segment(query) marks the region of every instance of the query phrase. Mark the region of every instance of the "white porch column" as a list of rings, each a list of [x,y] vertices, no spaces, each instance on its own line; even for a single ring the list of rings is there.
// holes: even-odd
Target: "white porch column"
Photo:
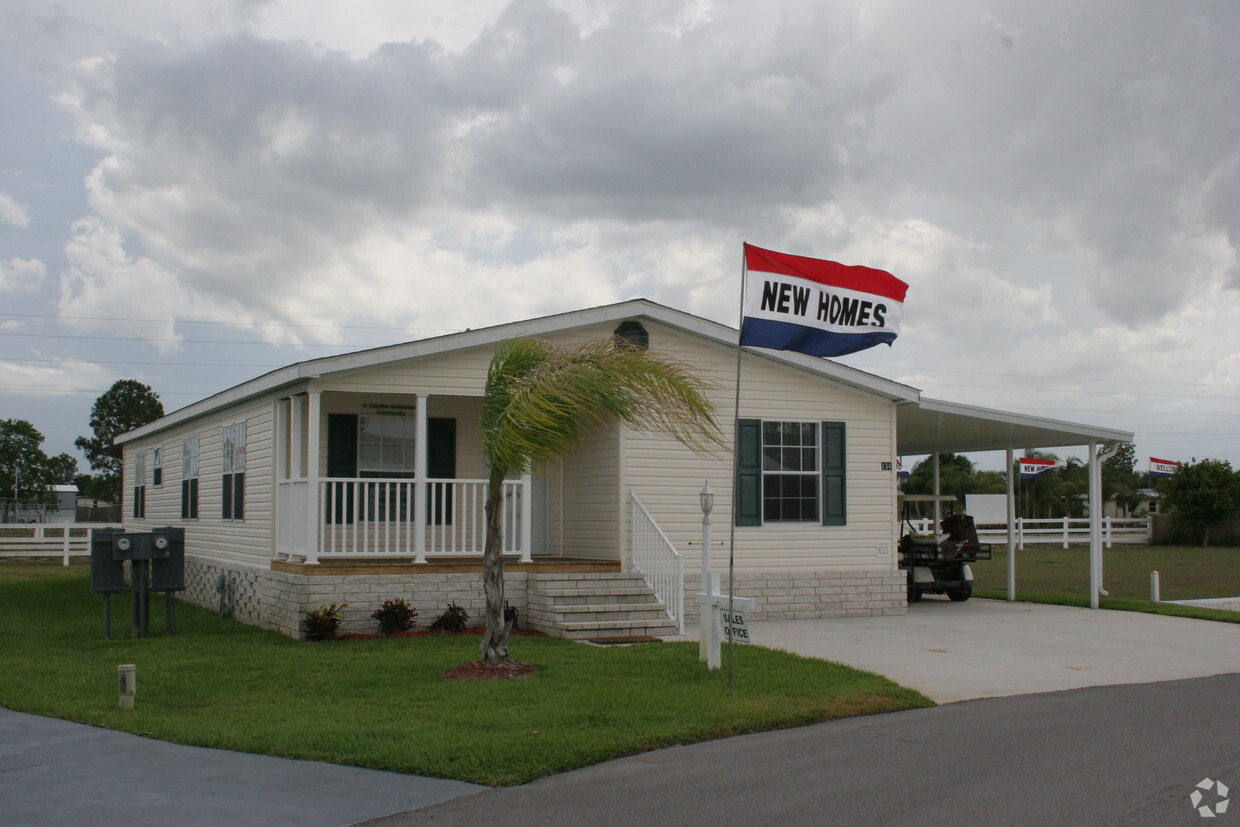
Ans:
[[[1015,486],[1014,457],[1013,449],[1009,446],[1006,450],[1007,471],[1006,475],[1007,483],[1007,539],[1008,559],[1007,582],[1007,600],[1012,603],[1015,599]]]
[[[1100,608],[1100,600],[1102,565],[1101,532],[1101,475],[1098,468],[1099,460],[1098,443],[1092,440],[1089,444],[1089,499],[1090,563],[1090,608]]]
[[[301,398],[296,396],[290,399],[291,415],[290,431],[291,435],[289,461],[289,468],[288,479],[300,479],[302,474],[302,449],[301,438],[304,431],[304,411]]]
[[[288,518],[286,506],[287,502],[285,481],[288,477],[288,423],[290,402],[288,398],[282,398],[275,401],[273,406],[274,428],[274,471],[272,484],[275,492],[274,503],[277,510],[273,522],[275,535],[272,539],[272,555],[278,559],[283,553],[283,546],[288,540],[285,535]]]
[[[940,460],[940,454],[936,451],[933,455],[933,460],[932,464],[933,472],[933,494],[937,497],[941,495]],[[936,499],[933,505],[933,533],[935,537],[936,543],[941,541],[940,533],[941,511],[941,503]]]
[[[307,481],[308,495],[306,563],[312,565],[318,565],[319,542],[321,521],[320,510],[320,434],[322,425],[321,420],[321,389],[311,388],[308,393],[307,430]]]
[[[430,487],[427,476],[428,472],[428,394],[420,393],[416,395],[415,452],[415,477],[417,481],[414,490],[414,536],[416,563],[426,563],[427,506]]]
[[[531,562],[532,524],[533,511],[532,506],[532,477],[531,473],[524,473],[521,478],[520,494],[521,498],[521,510],[520,535],[521,551],[520,562]]]

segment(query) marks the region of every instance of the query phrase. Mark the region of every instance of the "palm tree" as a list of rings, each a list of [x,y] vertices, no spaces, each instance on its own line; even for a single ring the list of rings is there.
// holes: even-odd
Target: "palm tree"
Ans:
[[[484,549],[485,632],[481,644],[483,662],[495,664],[508,659],[507,642],[511,628],[504,619],[501,506],[503,482],[507,477],[527,471],[534,465],[556,460],[581,443],[590,430],[606,422],[665,433],[696,451],[708,451],[724,445],[707,392],[708,386],[683,365],[616,338],[590,342],[574,347],[562,347],[540,339],[516,338],[501,343],[492,360],[487,377],[481,421],[483,454],[489,465],[489,484],[485,509],[487,528]]]

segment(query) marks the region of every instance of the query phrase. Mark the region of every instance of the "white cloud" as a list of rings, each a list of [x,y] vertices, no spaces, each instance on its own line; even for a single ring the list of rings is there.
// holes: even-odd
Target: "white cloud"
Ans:
[[[102,365],[86,362],[67,362],[56,364],[42,364],[11,362],[0,362],[0,386],[7,392],[20,394],[77,391],[105,391],[117,378]]]
[[[46,273],[45,265],[40,260],[32,260],[13,258],[6,262],[0,261],[0,293],[26,293],[33,292],[38,288]]]
[[[29,228],[30,220],[28,208],[18,202],[12,197],[6,193],[0,191],[0,222],[23,229]]]

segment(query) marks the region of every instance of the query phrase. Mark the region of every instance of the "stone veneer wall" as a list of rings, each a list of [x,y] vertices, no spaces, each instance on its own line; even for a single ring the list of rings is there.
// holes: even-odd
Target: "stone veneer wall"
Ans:
[[[861,616],[902,615],[907,613],[907,585],[905,572],[884,569],[864,571],[806,571],[767,573],[736,573],[735,596],[757,598],[757,610],[745,615],[750,620],[804,619]],[[686,622],[698,623],[700,607],[692,597],[700,591],[700,573],[686,574],[685,593]],[[725,570],[720,577],[723,591],[727,591],[727,574]]]
[[[485,604],[480,572],[444,573],[302,575],[186,557],[186,586],[182,599],[212,610],[228,609],[236,619],[300,638],[301,610],[333,603],[346,603],[340,633],[374,633],[377,627],[370,615],[385,599],[403,597],[418,611],[418,628],[424,628],[452,602],[466,609],[472,622],[480,622]],[[906,574],[885,569],[872,571],[814,571],[737,574],[736,596],[758,598],[758,609],[746,616],[752,620],[799,619],[906,614],[907,608]],[[505,573],[506,602],[518,609],[523,621],[528,615],[526,572]],[[699,590],[699,576],[686,573],[685,622],[698,623],[700,609],[693,597]]]
[[[425,628],[452,602],[467,610],[471,624],[481,621],[485,603],[480,572],[444,573],[300,575],[247,566],[232,565],[186,556],[186,590],[181,597],[191,603],[218,611],[224,606],[239,621],[279,631],[293,637],[301,637],[301,610],[333,603],[348,603],[339,632],[375,634],[378,623],[369,616],[388,598],[405,598],[418,612],[416,628]],[[526,572],[505,573],[505,599],[524,616],[527,605]]]

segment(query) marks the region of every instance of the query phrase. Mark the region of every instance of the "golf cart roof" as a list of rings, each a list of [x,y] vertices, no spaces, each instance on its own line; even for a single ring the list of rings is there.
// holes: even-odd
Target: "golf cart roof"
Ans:
[[[898,494],[898,500],[900,504],[907,503],[931,503],[935,502],[946,503],[954,503],[958,502],[958,498],[953,495],[933,495],[911,494]]]

